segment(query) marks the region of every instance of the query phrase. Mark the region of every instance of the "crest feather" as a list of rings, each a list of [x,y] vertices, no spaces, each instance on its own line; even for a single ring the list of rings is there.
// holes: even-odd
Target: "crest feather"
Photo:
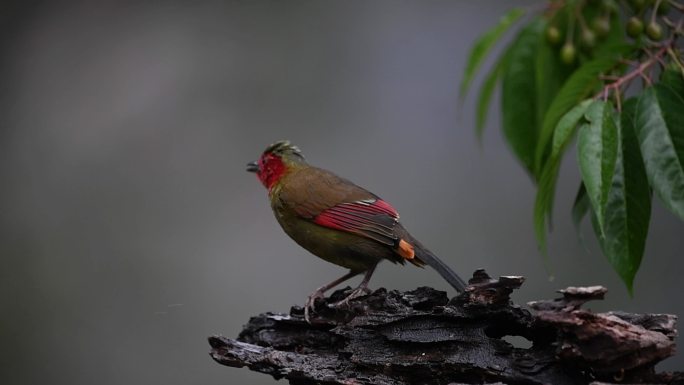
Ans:
[[[270,153],[281,156],[293,155],[298,157],[303,160],[305,158],[302,154],[300,149],[296,146],[292,144],[287,140],[283,140],[270,144],[264,151],[264,153]]]

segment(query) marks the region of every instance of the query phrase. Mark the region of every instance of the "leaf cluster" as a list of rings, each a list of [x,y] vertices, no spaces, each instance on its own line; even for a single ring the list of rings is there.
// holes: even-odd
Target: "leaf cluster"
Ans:
[[[537,187],[533,218],[535,232],[541,252],[546,256],[546,236],[550,228],[555,192],[561,161],[575,139],[579,171],[582,178],[572,210],[572,217],[578,230],[584,216],[589,215],[601,249],[630,292],[644,253],[650,218],[653,192],[673,214],[684,220],[684,62],[682,49],[676,44],[682,33],[684,6],[672,0],[616,2],[612,0],[551,0],[542,12],[525,15],[523,9],[512,9],[498,23],[475,42],[467,63],[460,90],[464,98],[488,54],[502,37],[514,33],[513,38],[486,74],[477,98],[476,115],[476,131],[481,138],[493,92],[498,84],[501,88],[502,132],[514,155],[531,176]],[[641,28],[635,28],[635,20],[642,23]],[[648,22],[645,30],[642,20]]]

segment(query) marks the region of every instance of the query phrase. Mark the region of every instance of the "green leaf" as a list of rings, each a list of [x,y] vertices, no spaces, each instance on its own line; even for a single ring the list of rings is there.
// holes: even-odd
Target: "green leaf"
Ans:
[[[664,71],[660,79],[660,84],[669,88],[673,90],[679,96],[684,99],[684,77],[681,72],[671,68]]]
[[[480,66],[491,49],[501,37],[524,13],[523,9],[515,8],[510,10],[501,17],[498,24],[477,39],[470,52],[468,60],[460,87],[460,98],[465,97],[471,82]]]
[[[578,146],[578,158],[582,179],[593,210],[596,214],[599,227],[597,230],[600,238],[604,238],[604,211],[610,188],[617,158],[618,142],[618,132],[615,113],[611,104],[603,101],[594,101],[587,110],[586,117],[589,123],[582,126],[579,131]]]
[[[570,141],[575,131],[575,128],[585,114],[590,105],[594,102],[592,99],[587,99],[579,103],[564,115],[561,118],[558,122],[554,130],[553,135],[551,157],[558,157],[562,155],[562,152]]]
[[[571,212],[572,216],[573,224],[577,233],[580,234],[580,229],[581,223],[584,217],[589,210],[590,204],[586,191],[586,189],[583,183],[580,183],[580,186],[577,192],[573,205]]]
[[[649,181],[655,192],[669,210],[684,221],[684,99],[671,88],[672,84],[660,83],[643,91],[637,104],[635,118],[635,126]]]
[[[501,75],[503,67],[504,67],[505,55],[499,59],[499,61],[491,71],[487,74],[480,91],[478,98],[476,110],[476,132],[478,139],[481,139],[486,121],[492,94]]]
[[[515,155],[530,172],[533,170],[534,154],[538,132],[538,125],[535,118],[537,111],[535,95],[536,91],[535,82],[535,67],[536,53],[543,36],[544,22],[540,19],[534,21],[519,32],[516,38],[509,48],[508,57],[502,76],[502,115],[504,136],[511,147]]]
[[[564,84],[556,96],[553,100],[544,117],[538,142],[535,149],[534,170],[541,170],[545,159],[548,155],[548,147],[553,135],[553,131],[559,119],[568,111],[581,101],[597,91],[602,82],[598,75],[607,71],[613,67],[618,63],[616,58],[612,57],[603,57],[587,63],[576,70]]]
[[[630,99],[624,104],[618,127],[618,139],[617,154],[603,213],[603,218],[597,218],[599,223],[603,223],[602,238],[598,236],[604,253],[613,267],[618,273],[626,285],[631,295],[634,277],[640,265],[644,251],[649,224],[651,208],[651,196],[634,126],[634,112],[636,108],[636,99]],[[604,124],[603,129],[613,129]]]
[[[561,88],[564,83],[576,67],[564,64],[561,60],[558,48],[553,46],[543,39],[539,45],[535,60],[535,67],[536,107],[537,108],[536,119],[537,125],[540,126],[551,103]]]
[[[533,216],[535,233],[540,251],[546,257],[547,252],[546,245],[546,221],[552,209],[553,203],[553,197],[555,193],[555,186],[558,175],[559,167],[560,162],[548,162],[540,176],[538,184],[537,194],[535,198],[534,212]]]
[[[535,233],[537,237],[538,245],[543,254],[546,254],[546,230],[547,220],[551,220],[556,183],[563,153],[565,149],[572,139],[576,127],[582,118],[588,107],[592,104],[593,100],[585,100],[566,113],[559,121],[554,131],[553,146],[553,150],[549,161],[546,163],[539,179],[538,187],[534,209],[534,221]]]

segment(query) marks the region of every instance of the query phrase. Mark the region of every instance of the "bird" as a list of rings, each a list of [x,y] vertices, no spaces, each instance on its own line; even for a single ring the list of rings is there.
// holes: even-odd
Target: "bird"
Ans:
[[[324,260],[348,269],[348,273],[318,288],[308,296],[304,308],[305,320],[310,323],[316,299],[324,297],[325,292],[355,276],[365,274],[359,286],[334,306],[349,305],[349,301],[369,293],[368,284],[379,262],[386,260],[403,265],[408,262],[420,268],[427,264],[435,270],[458,292],[464,292],[466,283],[447,265],[409,233],[399,221],[400,217],[395,208],[375,194],[329,171],[310,165],[305,159],[300,149],[285,139],[269,145],[257,160],[247,164],[246,170],[254,173],[267,190],[271,206],[277,221],[288,236],[305,249]]]

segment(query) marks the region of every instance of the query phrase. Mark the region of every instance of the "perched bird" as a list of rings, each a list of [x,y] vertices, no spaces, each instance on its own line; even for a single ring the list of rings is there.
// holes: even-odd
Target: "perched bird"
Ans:
[[[298,244],[315,255],[327,261],[349,269],[347,274],[319,288],[308,297],[305,306],[305,318],[309,322],[315,299],[322,297],[326,291],[359,274],[365,273],[363,280],[351,294],[337,304],[348,304],[349,300],[369,292],[368,283],[378,263],[384,259],[403,265],[406,261],[420,267],[426,264],[432,267],[452,286],[461,293],[465,287],[465,282],[443,262],[407,232],[399,221],[399,215],[392,206],[374,194],[328,171],[309,165],[298,148],[287,141],[279,141],[268,146],[258,160],[247,164],[247,171],[254,172],[266,188],[275,217],[286,233]]]

